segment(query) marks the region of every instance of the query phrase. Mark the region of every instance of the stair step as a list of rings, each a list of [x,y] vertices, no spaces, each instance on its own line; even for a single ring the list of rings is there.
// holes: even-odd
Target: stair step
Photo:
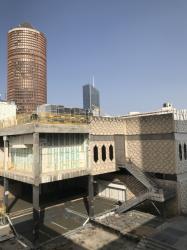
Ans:
[[[139,168],[133,163],[131,162],[127,162],[123,165],[120,165],[120,167],[124,168],[136,178],[144,185],[150,190],[155,190],[155,192],[158,188],[158,185],[152,180]]]
[[[150,238],[143,238],[138,244],[135,249],[136,250],[147,250],[145,249],[150,250],[176,250],[176,249],[168,244],[161,242],[155,240]]]
[[[149,193],[147,192],[145,193],[144,193],[141,195],[137,197],[133,197],[133,198],[123,203],[117,210],[118,213],[121,213],[126,211],[144,201],[149,197]]]

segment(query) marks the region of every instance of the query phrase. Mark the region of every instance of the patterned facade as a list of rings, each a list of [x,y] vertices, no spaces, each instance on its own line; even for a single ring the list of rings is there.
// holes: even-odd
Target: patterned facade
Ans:
[[[115,150],[114,164],[117,171],[118,167],[118,163],[125,163],[126,159],[130,158],[133,163],[143,171],[153,174],[158,174],[169,175],[176,179],[171,186],[172,190],[173,185],[177,192],[177,200],[171,205],[175,211],[178,211],[183,213],[187,213],[187,132],[187,111],[182,111],[173,110],[169,112],[158,112],[146,114],[142,114],[120,118],[95,118],[91,121],[90,130],[90,134],[104,136],[113,136],[109,144],[113,143]],[[104,165],[108,171],[109,173],[111,170],[110,164],[105,164],[100,161],[96,163],[92,162],[92,171],[98,173],[104,173]],[[108,145],[108,141],[98,141],[90,142],[91,151],[96,144],[100,147],[105,144]],[[166,178],[162,183],[169,183]],[[115,137],[119,137],[116,142]]]
[[[12,29],[8,33],[8,72],[7,93],[7,97],[8,101],[13,101],[16,103],[19,114],[20,113],[32,112],[36,110],[37,106],[43,104],[47,102],[47,82],[46,51],[46,39],[43,33],[36,30],[29,24],[24,23],[17,27]]]

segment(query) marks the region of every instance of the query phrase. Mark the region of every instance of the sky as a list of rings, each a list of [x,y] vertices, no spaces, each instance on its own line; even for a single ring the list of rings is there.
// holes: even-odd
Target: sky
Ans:
[[[177,108],[187,108],[187,0],[181,0],[31,0],[0,0],[0,92],[3,98],[6,92],[7,72],[7,31],[23,22],[29,22],[37,29],[45,33],[47,40],[47,69],[48,103],[53,104],[62,104],[69,107],[82,107],[82,86],[92,81],[92,77],[94,74],[95,85],[100,92],[101,111],[110,115],[117,115],[126,114],[130,111],[151,111],[159,109],[163,103],[169,101]]]

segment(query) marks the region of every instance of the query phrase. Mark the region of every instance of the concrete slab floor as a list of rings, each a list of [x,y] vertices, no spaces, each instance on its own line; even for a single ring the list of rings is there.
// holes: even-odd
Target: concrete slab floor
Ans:
[[[77,250],[116,250],[121,249],[130,250],[134,250],[136,243],[123,237],[121,237],[111,232],[109,232],[101,228],[99,228],[92,226],[88,226],[84,228],[83,228],[79,231],[74,233],[74,234],[67,236],[63,236],[59,237],[52,241],[40,247],[41,250]],[[21,250],[25,249],[29,249],[31,248],[26,248],[19,243],[16,239],[13,239],[13,240],[1,243],[0,246],[1,250],[14,250],[16,249]]]
[[[187,217],[183,216],[179,216],[169,220],[157,229],[159,229],[159,232],[155,233],[151,238],[156,239],[160,241],[168,244],[172,246],[178,250],[186,250],[187,248]]]
[[[92,226],[88,226],[73,234],[64,236],[60,235],[61,233],[68,232],[68,229],[73,229],[77,222],[77,226],[82,224],[86,220],[76,215],[74,218],[70,217],[62,218],[59,217],[58,210],[54,210],[55,216],[48,220],[48,217],[46,220],[40,231],[41,237],[41,242],[45,242],[55,237],[57,238],[48,242],[42,246],[42,250],[47,250],[52,249],[59,250],[63,249],[92,250],[100,249],[101,250],[109,249],[113,250],[122,249],[133,250],[137,243],[124,237],[120,237],[120,236],[103,228]],[[109,225],[120,231],[121,235],[124,235],[128,232],[141,238],[143,236],[149,237],[168,244],[174,247],[178,250],[187,250],[187,217],[181,216],[167,220],[148,214],[133,210],[119,216],[111,216],[111,218],[107,218]],[[21,250],[24,249],[17,241],[12,240],[1,244],[0,243],[1,250],[11,249],[17,249]],[[22,224],[22,230],[29,229],[29,223],[27,222],[24,227]],[[32,233],[26,230],[26,231],[27,236]],[[19,217],[20,221],[24,218]]]
[[[58,236],[68,232],[82,226],[86,220],[88,216],[87,209],[87,202],[85,198],[78,198],[80,199],[70,200],[63,203],[54,205],[47,208],[41,211],[41,215],[40,238],[41,243]],[[33,223],[32,212],[30,212],[25,215],[21,215],[12,217],[12,221],[15,227],[17,232],[22,236],[31,242],[32,242],[32,235]],[[98,197],[96,197],[94,202],[95,204],[95,212],[96,214],[107,211],[109,209],[111,209],[115,207],[114,201],[108,200]]]
[[[108,227],[116,230],[120,232],[121,234],[126,235],[131,235],[138,238],[145,236],[147,237],[157,232],[160,225],[164,224],[166,220],[161,217],[156,216],[151,214],[142,212],[136,210],[132,210],[125,213],[119,215],[117,214],[112,215],[102,219],[98,219],[99,222]]]

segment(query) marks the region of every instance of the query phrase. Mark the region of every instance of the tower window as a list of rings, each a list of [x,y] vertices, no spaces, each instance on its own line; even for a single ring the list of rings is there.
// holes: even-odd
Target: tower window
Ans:
[[[186,143],[184,143],[184,159],[187,160],[187,150]]]
[[[111,161],[112,161],[114,157],[113,154],[113,146],[111,144],[109,147],[109,157]]]
[[[101,151],[102,151],[102,160],[105,161],[106,159],[106,148],[103,144]]]
[[[93,149],[93,151],[94,161],[97,162],[98,160],[98,147],[95,145]]]
[[[179,158],[181,162],[182,160],[182,147],[180,143],[179,145]]]

